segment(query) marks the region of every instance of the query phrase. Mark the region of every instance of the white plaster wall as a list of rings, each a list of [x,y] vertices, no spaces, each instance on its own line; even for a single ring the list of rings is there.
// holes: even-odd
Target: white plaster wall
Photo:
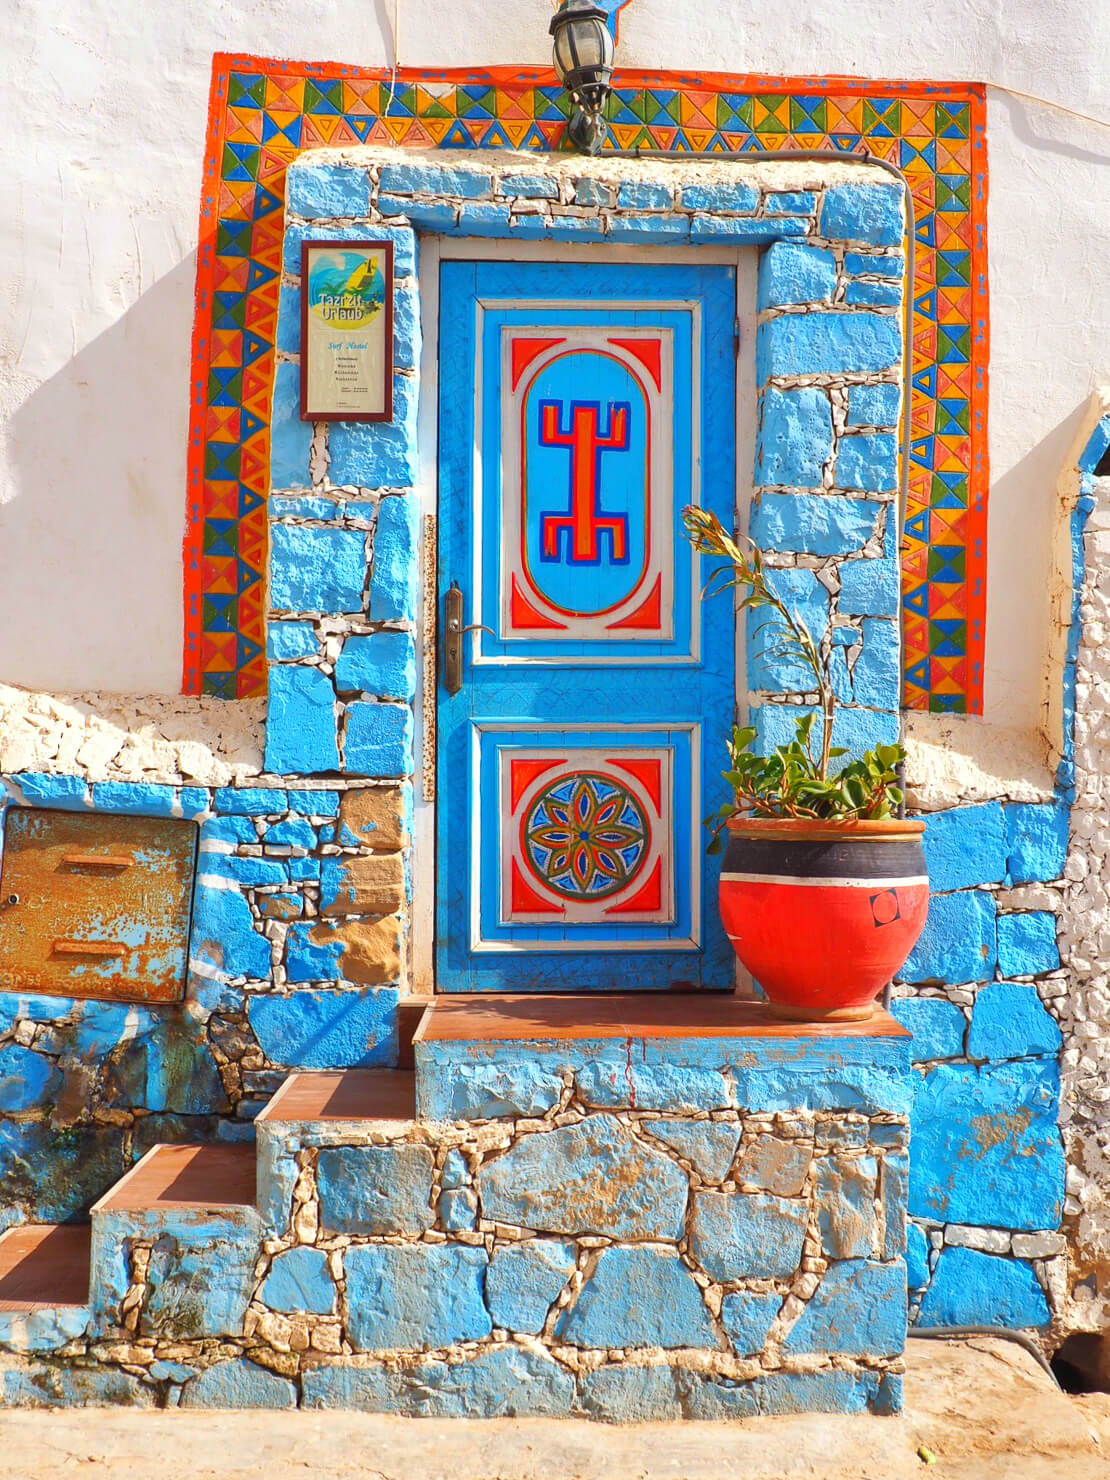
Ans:
[[[343,9],[273,0],[181,0],[173,6],[126,0],[9,0],[0,10],[0,73],[7,102],[5,166],[0,173],[0,678],[34,688],[173,693],[181,680],[181,571],[190,337],[198,197],[213,50],[385,65],[438,66],[547,62],[549,0],[371,0]],[[1110,258],[1104,250],[1110,131],[995,93],[988,114],[992,315],[991,450],[993,476],[987,693],[989,721],[1018,728],[1038,722],[1048,618],[1049,535],[1053,484],[1089,390],[1110,371]],[[762,10],[737,0],[695,6],[666,0],[633,0],[622,17],[620,63],[647,68],[976,80],[1007,84],[1110,118],[1105,79],[1110,9],[1081,0],[1013,0],[1005,6],[980,0],[901,0],[878,13],[845,0],[785,0]]]

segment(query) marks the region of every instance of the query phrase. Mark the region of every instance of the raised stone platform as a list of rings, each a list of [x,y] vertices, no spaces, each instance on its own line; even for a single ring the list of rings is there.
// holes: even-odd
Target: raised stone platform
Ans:
[[[119,1401],[211,1407],[338,1407],[437,1415],[582,1414],[617,1421],[680,1416],[707,1418],[812,1410],[896,1412],[906,1323],[905,1212],[909,1035],[883,1013],[866,1025],[782,1025],[734,998],[619,998],[437,1001],[415,1039],[416,1070],[294,1074],[257,1119],[257,1147],[157,1147],[94,1208],[89,1306],[36,1314],[34,1334],[10,1324],[3,1345],[24,1355],[0,1363],[0,1394],[8,1404]]]

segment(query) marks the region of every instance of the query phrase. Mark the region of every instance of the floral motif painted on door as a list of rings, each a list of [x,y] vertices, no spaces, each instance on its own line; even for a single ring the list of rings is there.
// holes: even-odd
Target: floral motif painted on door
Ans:
[[[437,986],[446,990],[555,990],[729,987],[732,967],[714,907],[715,871],[705,856],[699,819],[718,801],[720,767],[704,745],[716,746],[733,710],[733,624],[728,602],[702,608],[694,558],[680,531],[681,508],[696,500],[729,517],[734,501],[734,277],[726,267],[447,262],[442,268],[440,354],[440,590],[456,582],[464,593],[464,665],[457,694],[440,687],[438,705]]]

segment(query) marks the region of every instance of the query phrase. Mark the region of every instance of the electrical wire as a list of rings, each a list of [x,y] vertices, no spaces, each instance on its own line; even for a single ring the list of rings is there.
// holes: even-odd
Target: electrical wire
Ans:
[[[908,1337],[932,1340],[960,1339],[972,1336],[985,1336],[1009,1341],[1020,1346],[1032,1356],[1058,1389],[1062,1390],[1059,1379],[1041,1350],[1031,1338],[1023,1332],[1004,1328],[976,1325],[945,1327],[908,1327]]]

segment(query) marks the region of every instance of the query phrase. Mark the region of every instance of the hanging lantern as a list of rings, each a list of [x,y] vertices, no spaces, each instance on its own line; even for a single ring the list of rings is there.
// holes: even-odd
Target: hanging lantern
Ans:
[[[583,153],[597,154],[606,138],[608,128],[603,116],[611,89],[610,85],[614,55],[614,43],[608,27],[606,11],[590,0],[565,0],[551,21],[550,30],[554,39],[553,52],[555,73],[571,98],[573,109],[568,125],[568,135],[575,148]]]

